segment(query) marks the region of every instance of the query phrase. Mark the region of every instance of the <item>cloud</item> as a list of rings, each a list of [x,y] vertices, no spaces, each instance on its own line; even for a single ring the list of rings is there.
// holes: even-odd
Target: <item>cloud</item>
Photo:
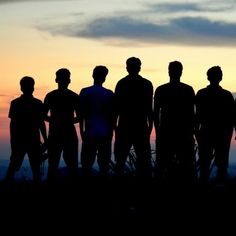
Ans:
[[[108,18],[100,18],[92,20],[83,26],[76,23],[74,23],[62,26],[39,26],[38,29],[47,31],[54,35],[62,35],[74,37],[79,37],[104,40],[108,41],[114,39],[126,40],[128,44],[130,40],[142,43],[158,43],[182,45],[199,45],[212,46],[216,45],[221,46],[236,46],[236,23],[229,23],[221,21],[212,21],[206,18],[200,17],[185,17],[172,19],[165,23],[155,23],[132,19],[129,17],[112,17]]]
[[[146,5],[153,11],[156,11],[160,12],[165,13],[188,12],[219,12],[226,11],[232,9],[232,3],[218,4],[211,4],[211,2],[207,3],[205,2],[204,4],[196,3],[166,3],[154,4],[150,4]]]
[[[12,3],[27,2],[42,2],[49,1],[47,2],[56,1],[67,1],[65,0],[0,0],[0,4],[4,4],[8,3],[6,4]],[[69,0],[71,1],[73,0]]]

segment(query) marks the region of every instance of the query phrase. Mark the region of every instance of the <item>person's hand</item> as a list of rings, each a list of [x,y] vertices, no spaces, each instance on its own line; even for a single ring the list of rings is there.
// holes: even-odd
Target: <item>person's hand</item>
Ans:
[[[44,153],[48,148],[48,140],[44,141],[45,142],[41,145],[42,153]]]

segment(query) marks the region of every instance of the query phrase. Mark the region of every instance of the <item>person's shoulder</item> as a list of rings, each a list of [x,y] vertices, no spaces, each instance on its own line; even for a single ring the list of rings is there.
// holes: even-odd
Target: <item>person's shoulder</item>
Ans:
[[[229,90],[222,88],[222,92],[229,95],[233,95],[232,94]]]
[[[81,101],[88,98],[89,97],[90,97],[93,92],[92,93],[92,89],[93,91],[92,86],[88,86],[90,87],[86,87],[82,88],[79,94],[79,97],[80,101]]]
[[[42,101],[40,99],[33,97],[34,102],[37,104],[42,104]]]
[[[14,98],[16,99],[11,100],[11,104],[15,104],[21,101],[22,99],[21,95],[20,97]]]
[[[201,96],[205,94],[206,92],[207,94],[207,88],[201,88],[203,89],[199,89],[197,92],[196,96]]]
[[[107,98],[108,97],[110,98],[108,99],[113,99],[114,97],[114,92],[111,90],[110,89],[106,89]]]
[[[53,90],[47,93],[45,97],[49,97],[54,96],[58,93],[58,89],[54,89],[56,90]]]
[[[195,93],[193,87],[191,85],[181,82],[180,83],[181,87],[183,91],[183,92],[195,95]]]
[[[149,79],[145,78],[140,75],[139,74],[139,78],[143,81],[145,82],[143,83],[151,84],[152,85],[151,81]]]
[[[127,83],[129,83],[129,81],[128,76],[126,76],[124,77],[119,80],[118,81],[116,84],[115,91],[119,90],[125,87],[126,87]]]
[[[192,86],[188,84],[181,82],[179,84],[179,88],[186,91],[194,91]]]
[[[169,88],[170,86],[170,84],[168,83],[164,83],[166,84],[159,85],[156,89],[155,91],[157,92],[165,90]]]
[[[56,99],[57,95],[57,90],[55,90],[48,92],[45,96],[44,100],[44,104],[49,103],[50,103],[54,100]]]
[[[139,75],[139,81],[143,82],[141,84],[142,86],[150,91],[151,89],[153,92],[153,85],[151,81]]]
[[[128,80],[129,82],[129,76],[128,75],[124,77],[119,80],[118,79],[117,85],[119,85],[127,82]]]
[[[67,93],[70,95],[74,97],[78,97],[79,96],[77,92],[76,94],[76,92],[69,89],[67,89]]]
[[[12,110],[18,108],[16,107],[20,106],[22,98],[20,97],[18,97],[10,101],[10,108],[11,112]]]
[[[88,86],[90,87],[85,87],[81,89],[80,94],[81,96],[81,94],[85,94],[91,91],[93,87],[94,86]]]
[[[110,89],[106,88],[103,87],[104,90],[107,94],[112,95],[115,93]]]
[[[183,88],[189,89],[193,89],[193,87],[191,85],[181,82],[180,83]]]
[[[232,97],[233,99],[233,95],[229,90],[225,89],[222,89],[222,93],[226,94],[225,95],[225,96]]]

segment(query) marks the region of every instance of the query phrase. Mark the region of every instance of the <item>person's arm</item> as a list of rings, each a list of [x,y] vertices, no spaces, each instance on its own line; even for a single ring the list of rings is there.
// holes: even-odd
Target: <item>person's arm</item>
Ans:
[[[41,104],[40,119],[41,117],[39,127],[41,135],[42,135],[43,141],[44,143],[42,144],[47,145],[47,139],[48,141],[47,136],[46,126],[44,120],[44,106],[45,105]]]
[[[47,135],[45,122],[42,120],[40,126],[40,131],[43,138],[44,143],[47,143]]]
[[[74,124],[80,122],[80,109],[81,111],[80,106],[80,99],[79,94],[76,98],[75,111]]]
[[[118,125],[119,116],[120,108],[120,98],[121,100],[120,95],[119,82],[118,82],[115,88],[114,97],[114,108],[113,113],[114,111],[113,120],[113,128],[115,131]]]
[[[48,114],[50,109],[50,108],[48,100],[48,96],[46,96],[44,100],[43,111],[43,116],[45,121],[50,122],[51,118]]]
[[[196,137],[195,133],[196,117],[196,96],[194,91],[192,87],[191,88],[191,97],[190,95],[191,99],[190,102],[191,108],[190,113],[191,111],[191,121],[192,129],[194,130],[192,130],[195,137]]]
[[[156,135],[157,137],[159,133],[160,123],[160,119],[159,121],[160,117],[160,93],[158,89],[155,91],[154,98],[154,116],[153,114],[154,120],[154,125],[156,133]]]
[[[115,108],[115,96],[113,92],[112,93],[109,106],[109,112],[110,110],[109,115],[110,113],[109,119],[111,131],[111,136],[113,136],[113,132],[115,131],[117,119]]]
[[[200,97],[198,93],[197,92],[195,99],[195,111],[196,109],[195,113],[194,126],[194,132],[195,138],[198,144],[199,141],[199,137],[200,125],[200,111],[201,107],[200,102]]]
[[[8,117],[10,118],[10,135],[12,138],[14,130],[13,125],[13,121],[12,120],[14,119],[12,119],[14,116],[14,109],[15,111],[14,107],[14,103],[12,101],[10,105]]]
[[[80,133],[82,141],[84,140],[85,134],[85,116],[84,118],[85,110],[85,103],[83,91],[82,89],[79,95],[78,105],[77,112],[77,117],[79,121]]]
[[[153,127],[153,87],[151,84],[150,88],[150,92],[148,104],[148,130],[149,134],[151,134]]]
[[[236,99],[233,98],[233,111],[232,110],[233,116],[232,114],[233,118],[233,123],[235,135],[235,141],[236,139]],[[231,96],[233,97],[233,95]]]
[[[80,133],[82,141],[83,141],[85,136],[85,132],[84,127],[85,129],[84,124],[84,120],[82,119],[80,119],[79,125],[80,129]]]

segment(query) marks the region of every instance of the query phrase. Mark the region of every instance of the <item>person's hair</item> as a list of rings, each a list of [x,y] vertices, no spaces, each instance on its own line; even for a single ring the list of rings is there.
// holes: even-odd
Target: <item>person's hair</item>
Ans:
[[[141,68],[141,62],[139,58],[133,57],[131,57],[127,59],[126,64],[126,68],[129,74],[132,75],[136,75],[140,72]]]
[[[222,80],[222,78],[223,74],[220,66],[215,66],[211,67],[209,70],[208,68],[207,75],[208,79],[210,82],[213,81],[218,81],[218,82]]]
[[[183,67],[182,63],[178,61],[173,61],[169,63],[169,70],[177,72],[182,73]]]
[[[67,83],[69,84],[70,82],[70,74],[71,74],[69,70],[65,68],[62,68],[56,71],[56,82],[58,83],[62,82]]]
[[[34,90],[34,86],[35,82],[33,78],[28,76],[24,76],[20,81],[20,85],[21,91],[25,94],[32,94]]]
[[[107,76],[108,72],[109,71],[107,67],[100,65],[98,66],[96,66],[93,71],[93,78],[95,79],[101,77],[101,78],[105,78]]]
[[[30,86],[34,86],[35,82],[33,78],[28,76],[24,76],[20,81],[20,85],[21,87]]]
[[[141,60],[139,58],[135,57],[131,57],[127,59],[126,64],[128,66],[133,66],[131,67],[135,66],[139,66],[140,68],[141,64]]]

